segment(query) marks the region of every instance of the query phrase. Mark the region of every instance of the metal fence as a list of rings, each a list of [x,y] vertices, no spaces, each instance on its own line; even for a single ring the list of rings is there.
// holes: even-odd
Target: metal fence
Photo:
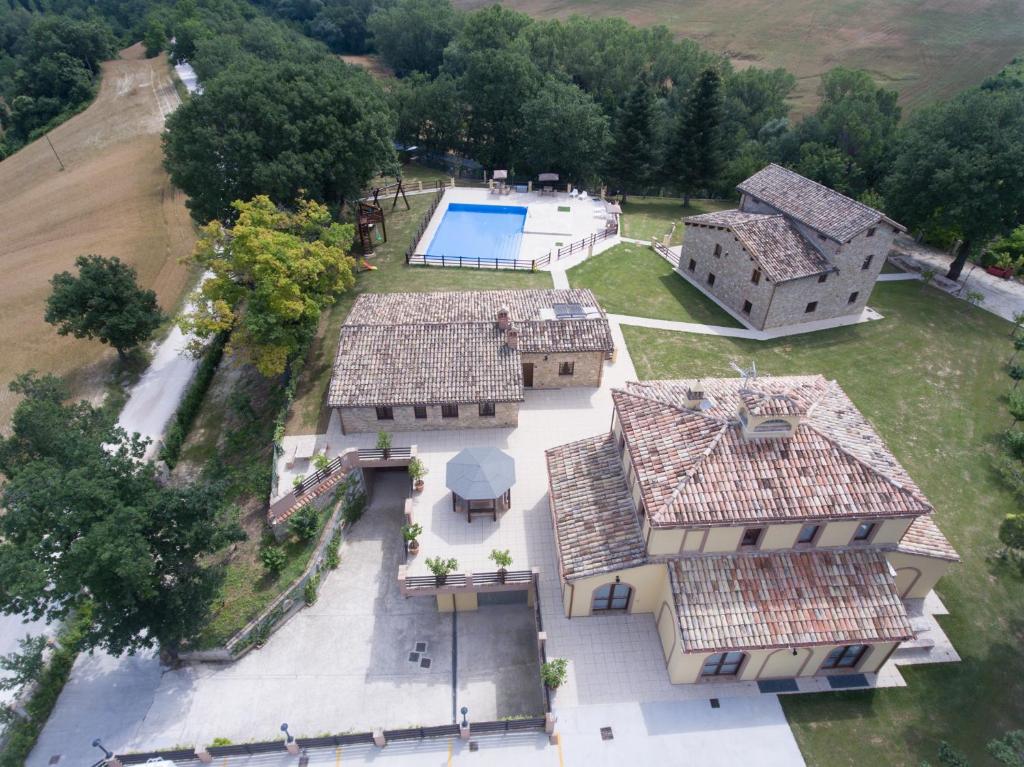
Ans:
[[[537,259],[515,259],[445,256],[439,256],[411,253],[406,255],[406,264],[411,265],[504,270],[521,271],[535,271],[548,265],[551,259],[550,252]]]
[[[123,765],[143,764],[152,759],[161,759],[173,761],[188,761],[197,759],[197,755],[193,749],[177,749],[179,750],[156,751],[118,755],[117,758]]]
[[[656,240],[652,240],[652,246],[654,251],[664,258],[674,268],[678,268],[680,257],[675,255],[669,248]]]
[[[444,195],[444,186],[442,181],[435,182],[437,190],[435,196],[412,237],[406,252],[406,259],[407,265],[410,261],[410,257],[415,254],[418,243],[429,224],[432,217]]]
[[[546,721],[545,717],[531,717],[533,718],[513,719],[484,722],[472,722],[471,731],[473,735],[504,733],[537,730],[544,730]]]

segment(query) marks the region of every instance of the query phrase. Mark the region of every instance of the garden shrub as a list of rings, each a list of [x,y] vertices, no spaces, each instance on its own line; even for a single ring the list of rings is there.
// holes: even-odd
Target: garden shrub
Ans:
[[[333,534],[326,548],[325,562],[327,567],[331,569],[336,569],[340,564],[339,548],[341,539],[341,533],[340,529],[336,529]]]
[[[564,684],[567,672],[567,660],[563,658],[556,658],[542,664],[541,673],[542,680],[546,687],[553,690]]]
[[[312,539],[316,536],[320,526],[320,515],[319,511],[313,504],[309,504],[293,514],[289,520],[289,531],[298,538],[303,541],[307,541]]]
[[[365,509],[366,501],[366,497],[365,493],[359,493],[358,495],[348,500],[342,513],[342,518],[347,524],[352,525],[360,519]]]
[[[268,572],[275,575],[279,574],[283,569],[287,561],[287,557],[284,551],[276,546],[265,546],[260,551],[260,560]]]
[[[313,605],[316,601],[318,596],[318,588],[320,580],[320,575],[317,574],[310,577],[306,582],[304,586],[304,599],[307,606]]]
[[[194,378],[177,409],[171,424],[166,433],[159,457],[171,468],[175,466],[180,456],[181,450],[197,415],[223,355],[224,348],[228,339],[228,333],[219,333],[213,340],[204,355]]]
[[[1024,459],[1024,431],[1010,430],[1005,433],[1004,438],[1005,447],[1013,456],[1019,459]]]

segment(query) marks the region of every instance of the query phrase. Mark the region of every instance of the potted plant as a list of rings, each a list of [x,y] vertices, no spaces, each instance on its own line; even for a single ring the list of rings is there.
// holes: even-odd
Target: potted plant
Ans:
[[[409,474],[413,482],[415,492],[422,492],[424,485],[423,477],[429,472],[419,458],[414,457],[410,461],[408,468]]]
[[[447,575],[457,569],[458,565],[457,560],[453,558],[447,559],[443,559],[439,557],[435,557],[426,559],[425,563],[427,567],[435,577],[436,586],[444,585],[446,581]]]
[[[376,448],[382,452],[385,460],[389,459],[390,455],[390,451],[392,444],[392,438],[390,434],[384,431],[379,431],[377,435]]]
[[[319,452],[314,455],[312,462],[315,469],[320,472],[325,472],[328,468],[331,462],[325,452]]]
[[[567,670],[567,660],[563,658],[555,658],[542,664],[541,669],[541,675],[544,685],[549,689],[553,691],[562,685],[565,681]]]
[[[493,549],[488,557],[498,566],[497,574],[500,582],[504,584],[506,580],[507,569],[512,563],[512,559],[508,550],[503,550]]]
[[[415,523],[403,525],[401,532],[403,537],[407,545],[407,549],[409,553],[414,555],[418,552],[419,548],[418,538],[423,532],[421,525]]]

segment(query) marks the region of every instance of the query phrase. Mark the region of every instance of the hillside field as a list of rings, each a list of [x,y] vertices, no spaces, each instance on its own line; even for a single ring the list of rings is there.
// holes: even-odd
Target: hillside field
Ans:
[[[195,235],[182,194],[173,188],[163,168],[160,138],[165,116],[180,103],[165,56],[145,60],[138,45],[121,52],[121,59],[104,63],[101,90],[90,107],[48,134],[64,165],[62,172],[45,138],[36,141],[0,163],[0,350],[0,424],[5,425],[15,404],[6,382],[29,368],[68,376],[77,396],[94,397],[100,392],[117,355],[99,342],[62,337],[42,319],[51,276],[71,267],[79,254],[117,256],[136,267],[141,285],[156,290],[161,307],[173,312],[186,286],[189,271],[179,260],[190,252]]]
[[[622,17],[639,26],[663,24],[679,36],[693,38],[709,49],[728,55],[736,67],[785,67],[799,78],[794,102],[798,113],[810,112],[817,100],[815,93],[821,73],[837,65],[867,69],[881,84],[899,91],[904,107],[910,109],[953,94],[997,72],[1015,56],[1024,53],[1024,5],[1017,0],[763,0],[582,0],[502,0],[502,4],[541,18],[563,18],[573,14]],[[473,8],[491,4],[492,0],[455,0],[460,7]]]

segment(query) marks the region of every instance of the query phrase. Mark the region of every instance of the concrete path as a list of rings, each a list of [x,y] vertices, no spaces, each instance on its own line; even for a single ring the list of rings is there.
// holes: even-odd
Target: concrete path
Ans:
[[[612,314],[608,315],[610,321],[618,324],[644,327],[661,330],[763,341],[770,340],[828,329],[853,325],[882,318],[882,315],[867,307],[860,316],[836,318],[763,331],[750,329],[709,325]]]
[[[875,282],[888,282],[914,280],[920,280],[920,275],[915,273],[881,273]]]
[[[900,236],[894,241],[891,259],[914,272],[930,269],[937,273],[930,284],[965,301],[968,293],[977,292],[985,297],[979,307],[1012,322],[1014,314],[1024,311],[1024,285],[1016,280],[1006,280],[989,274],[980,267],[970,264],[966,265],[958,281],[947,280],[944,276],[953,260],[952,256],[919,243],[906,236]]]

